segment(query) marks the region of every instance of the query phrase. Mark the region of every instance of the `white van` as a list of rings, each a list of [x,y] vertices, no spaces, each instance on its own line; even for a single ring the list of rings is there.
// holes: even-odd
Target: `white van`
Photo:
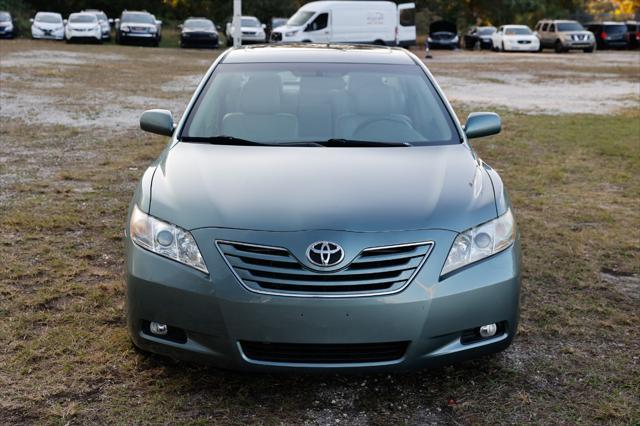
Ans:
[[[271,36],[271,41],[277,43],[293,43],[298,42],[321,43],[360,43],[396,46],[410,46],[416,44],[415,9],[415,3],[397,4],[390,1],[315,1],[307,4],[300,8],[288,21],[286,25],[273,29]]]

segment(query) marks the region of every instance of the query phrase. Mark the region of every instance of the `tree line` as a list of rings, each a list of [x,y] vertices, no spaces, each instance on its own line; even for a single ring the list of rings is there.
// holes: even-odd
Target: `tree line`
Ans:
[[[570,18],[585,21],[593,18],[624,19],[640,18],[640,0],[416,0],[417,9],[416,20],[419,33],[425,33],[429,23],[438,19],[444,19],[454,22],[461,28],[472,25],[518,23],[533,25],[538,20],[545,17],[554,18]],[[105,11],[109,17],[117,17],[123,9],[136,10],[143,9],[155,14],[159,18],[178,21],[190,16],[206,16],[221,24],[225,22],[232,14],[232,0],[0,0],[0,10],[9,10],[15,13],[28,14],[38,10],[47,10],[60,12],[65,16],[72,12],[88,8],[96,8]],[[265,23],[272,17],[289,17],[301,6],[309,1],[303,0],[243,0],[243,13],[256,16]],[[411,0],[403,0],[396,3],[406,2]]]

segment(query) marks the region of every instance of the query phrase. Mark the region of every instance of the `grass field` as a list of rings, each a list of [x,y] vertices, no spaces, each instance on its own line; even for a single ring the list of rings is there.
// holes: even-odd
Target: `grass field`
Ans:
[[[310,424],[539,423],[602,423],[637,424],[640,420],[640,160],[640,110],[634,93],[629,94],[637,106],[606,114],[527,114],[504,108],[500,111],[504,124],[503,134],[473,143],[480,156],[500,172],[509,189],[522,235],[524,259],[521,326],[513,345],[500,355],[435,370],[389,375],[250,375],[219,370],[135,352],[127,337],[124,318],[123,233],[126,209],[138,178],[166,143],[165,139],[144,134],[134,127],[141,110],[168,105],[179,113],[201,75],[217,52],[53,44],[21,40],[0,45],[0,285],[0,424],[37,423],[306,423]],[[625,65],[613,66],[606,72],[640,85],[640,76]],[[486,105],[455,104],[460,116]],[[449,68],[433,64],[435,76],[448,74]],[[52,53],[44,64],[32,65],[43,57],[43,49]]]

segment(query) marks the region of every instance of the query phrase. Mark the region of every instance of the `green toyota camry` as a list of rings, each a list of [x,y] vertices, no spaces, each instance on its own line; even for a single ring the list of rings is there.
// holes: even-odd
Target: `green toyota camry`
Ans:
[[[131,340],[140,349],[182,359],[206,362],[224,368],[244,370],[403,370],[434,366],[505,350],[512,341],[518,325],[521,266],[519,236],[507,193],[499,174],[475,154],[468,140],[500,132],[500,118],[494,113],[473,113],[463,126],[425,65],[413,53],[397,48],[336,45],[230,48],[210,66],[178,124],[167,110],[147,110],[140,119],[141,129],[172,138],[158,159],[144,173],[130,206],[126,231],[127,318]]]

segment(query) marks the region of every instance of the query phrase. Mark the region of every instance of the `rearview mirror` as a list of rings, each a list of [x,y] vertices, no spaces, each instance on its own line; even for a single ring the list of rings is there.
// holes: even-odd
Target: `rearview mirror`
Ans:
[[[171,112],[167,110],[155,109],[153,110],[149,110],[143,113],[140,119],[140,126],[142,130],[152,133],[167,136],[172,136],[175,128],[176,127]]]
[[[465,133],[468,139],[478,138],[492,135],[500,133],[501,129],[501,119],[497,114],[488,112],[477,112],[470,114],[464,127]]]

